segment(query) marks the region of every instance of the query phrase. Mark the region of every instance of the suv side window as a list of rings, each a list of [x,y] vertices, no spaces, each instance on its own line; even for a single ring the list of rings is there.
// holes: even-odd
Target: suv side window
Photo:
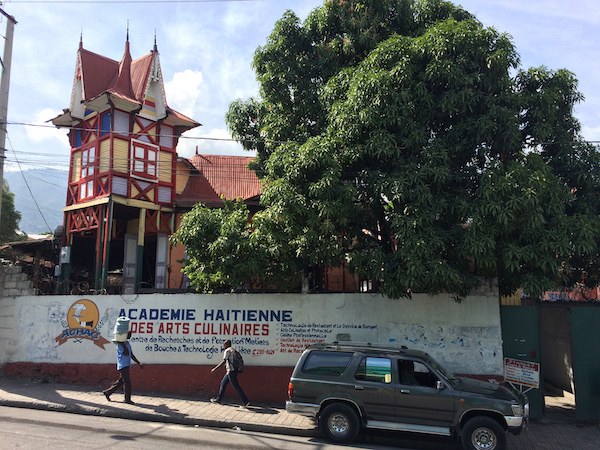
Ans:
[[[356,372],[355,377],[356,380],[377,382],[389,384],[392,380],[391,360],[389,358],[375,357],[365,357],[361,362]]]
[[[354,353],[346,352],[336,352],[312,351],[308,356],[302,368],[302,372],[310,374],[330,375],[337,376],[341,375],[349,363]]]
[[[426,365],[418,361],[406,360],[398,360],[400,383],[406,385],[422,386],[427,387],[435,388],[438,379],[436,375],[430,371]]]

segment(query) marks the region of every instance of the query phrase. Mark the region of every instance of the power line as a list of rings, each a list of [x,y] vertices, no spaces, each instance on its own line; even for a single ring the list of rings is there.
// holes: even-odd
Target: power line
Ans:
[[[206,177],[207,174],[220,174],[222,179],[252,179],[255,177],[252,171],[247,168],[247,164],[232,162],[226,162],[220,161],[213,165],[209,163],[204,166],[194,167],[197,172],[185,170],[183,172],[177,168],[177,164],[163,163],[158,160],[156,172],[157,176],[184,175],[189,175],[191,178],[201,176]],[[78,168],[79,169],[88,167],[93,170],[96,175],[110,170],[114,172],[122,172],[118,169],[123,169],[122,174],[129,173],[131,169],[131,158],[126,157],[124,158],[102,158],[102,164],[98,163],[82,165],[80,161],[76,161],[72,164],[55,161],[51,163],[36,159],[17,159],[16,152],[12,151],[15,155],[15,159],[19,166],[26,165],[46,167],[48,166],[65,167],[72,169]],[[234,170],[239,170],[243,169],[242,173],[236,171],[236,176],[226,176],[232,174]],[[232,158],[249,158],[243,157],[229,156]],[[97,157],[95,161],[100,161],[101,157]],[[198,155],[210,157],[215,155]],[[191,158],[184,158],[189,161]],[[106,169],[101,171],[101,167]]]
[[[52,232],[53,231],[47,222],[44,215],[41,210],[39,205],[36,200],[34,195],[33,194],[25,176],[15,155],[15,159],[18,165],[22,175],[24,181],[35,204],[37,209],[45,224],[48,230],[48,231]],[[13,150],[12,144],[10,140],[10,137],[7,137],[10,146],[13,153],[14,155],[14,148]]]
[[[276,144],[293,143],[298,143],[295,141],[283,141],[263,139],[258,140],[252,139],[217,138],[212,137],[192,136],[179,135],[179,139],[184,139],[197,140],[233,142],[240,143],[240,142],[261,143],[272,143]],[[159,133],[138,133],[131,131],[127,132],[121,131],[117,132],[113,131],[103,130],[105,131],[124,136],[134,136],[160,138],[173,138],[177,137],[176,135]],[[55,129],[59,129],[55,125],[38,124],[22,122],[8,122],[7,120],[6,125],[15,125],[46,128]],[[99,131],[96,128],[92,129],[83,127],[67,126],[61,126],[60,129],[76,131],[93,132]]]
[[[141,4],[164,3],[223,3],[246,2],[259,1],[257,0],[95,0],[97,1],[91,0],[18,0],[8,2],[6,3],[21,4],[96,4],[100,5],[107,4]]]
[[[162,138],[173,138],[177,137],[176,135],[159,133],[137,133],[132,131],[126,132],[110,130],[100,130],[93,128],[61,126],[59,128],[54,125],[39,124],[23,122],[8,122],[7,120],[6,125],[16,125],[47,128],[60,130],[59,129],[90,132],[104,131],[115,134],[125,136],[153,137],[157,139]],[[289,140],[251,139],[219,138],[200,136],[190,136],[180,135],[178,139],[186,139],[204,141],[202,140],[211,141],[236,142],[236,143],[247,142],[256,144],[263,143],[284,144],[288,143],[293,144],[302,144],[295,140]],[[552,145],[575,144],[578,142],[549,142],[537,142],[536,145]],[[600,140],[582,140],[581,143],[600,144]],[[3,121],[0,121],[0,125],[2,125]]]

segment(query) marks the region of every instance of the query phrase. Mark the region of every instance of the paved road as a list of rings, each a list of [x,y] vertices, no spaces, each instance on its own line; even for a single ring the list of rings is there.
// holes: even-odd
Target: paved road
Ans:
[[[41,383],[26,379],[11,379],[0,376],[0,406],[11,406],[31,409],[60,411],[95,416],[134,419],[142,421],[227,429],[239,428],[244,431],[260,432],[316,439],[308,442],[321,442],[314,422],[301,416],[288,414],[282,405],[255,404],[247,409],[239,407],[238,399],[226,400],[225,404],[211,404],[207,398],[187,397],[162,394],[134,393],[135,405],[129,405],[119,401],[107,402],[98,387],[68,385],[53,383]],[[572,407],[558,399],[548,402],[547,415],[544,420],[533,422],[529,431],[519,436],[508,435],[508,450],[540,449],[557,450],[563,449],[584,450],[596,450],[600,448],[600,429],[597,423],[577,423]],[[367,433],[357,441],[358,448],[381,443],[384,438],[384,444],[399,448],[435,450],[455,450],[459,448],[452,440],[404,434]],[[115,394],[114,399],[120,400]]]
[[[229,449],[234,448],[238,450],[263,449],[292,450],[332,450],[340,447],[329,444],[318,438],[291,436],[278,434],[251,432],[235,429],[219,429],[116,418],[91,416],[61,412],[8,407],[0,407],[0,432],[2,449],[27,448],[43,448],[47,450],[63,450],[67,448],[90,449],[105,449],[117,446],[121,449],[171,450],[186,448],[205,449]],[[379,450],[390,449],[386,446],[362,443],[344,447]]]

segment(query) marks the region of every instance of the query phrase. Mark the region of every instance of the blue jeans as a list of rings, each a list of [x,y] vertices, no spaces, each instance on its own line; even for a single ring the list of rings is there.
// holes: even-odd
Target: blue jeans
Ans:
[[[238,382],[237,377],[238,374],[237,371],[232,371],[225,374],[221,382],[219,393],[217,397],[217,401],[221,401],[224,395],[227,386],[230,382],[241,398],[244,404],[248,403],[248,399],[245,394]]]

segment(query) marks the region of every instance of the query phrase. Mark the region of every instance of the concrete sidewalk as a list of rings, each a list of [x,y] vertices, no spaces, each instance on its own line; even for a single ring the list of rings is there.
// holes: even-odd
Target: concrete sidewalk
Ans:
[[[236,401],[213,404],[206,399],[158,394],[136,393],[134,388],[133,400],[137,403],[131,405],[122,402],[123,395],[113,394],[111,403],[107,401],[99,388],[40,382],[31,380],[0,377],[0,406],[5,406],[60,411],[64,412],[139,420],[225,428],[237,428],[244,430],[302,436],[318,436],[316,425],[313,420],[297,415],[288,414],[283,405],[252,404],[247,408],[242,408]],[[583,424],[575,422],[573,411],[558,399],[547,409],[547,416],[544,420],[533,422],[529,431],[519,436],[508,435],[508,449],[600,449],[600,429],[597,424]],[[391,445],[407,448],[459,448],[455,443],[447,441],[432,441],[426,437],[399,435],[398,441]]]

